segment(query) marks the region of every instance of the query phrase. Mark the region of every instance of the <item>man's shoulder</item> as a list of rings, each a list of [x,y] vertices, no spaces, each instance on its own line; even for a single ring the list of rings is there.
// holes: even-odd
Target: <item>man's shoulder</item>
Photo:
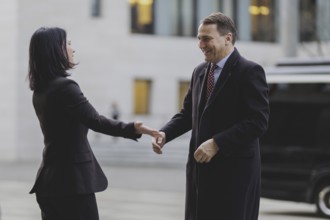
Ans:
[[[199,64],[195,67],[196,70],[200,70],[207,67],[208,63],[208,62],[205,61]]]
[[[207,68],[208,64],[208,62],[205,62],[205,61],[201,63],[196,66],[194,70],[194,74],[195,76],[198,75],[203,74]]]
[[[243,55],[242,56],[236,48],[234,50],[228,59],[227,62],[230,66],[236,66],[246,68],[249,66],[251,66],[260,65],[255,62],[247,58]]]
[[[260,66],[259,64],[254,61],[251,60],[245,57],[241,56],[239,56],[237,64],[238,64],[245,67],[252,66],[256,66],[256,65]]]

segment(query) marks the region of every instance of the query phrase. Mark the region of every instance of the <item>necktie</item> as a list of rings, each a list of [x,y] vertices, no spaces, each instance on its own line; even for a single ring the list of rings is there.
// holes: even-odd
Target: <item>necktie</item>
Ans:
[[[215,69],[219,66],[215,65],[212,65],[212,66],[208,74],[207,83],[207,92],[206,96],[208,99],[213,89],[214,85],[214,73]]]

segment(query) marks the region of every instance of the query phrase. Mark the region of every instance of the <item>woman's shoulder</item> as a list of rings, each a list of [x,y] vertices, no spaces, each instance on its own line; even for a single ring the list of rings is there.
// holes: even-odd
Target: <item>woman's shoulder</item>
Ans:
[[[57,93],[62,93],[62,92],[66,93],[69,91],[75,91],[80,90],[79,85],[73,80],[66,77],[56,77],[55,79],[51,80],[49,86],[48,84],[49,89],[50,89]]]
[[[77,84],[74,80],[73,80],[63,76],[59,77],[57,77],[52,80],[51,83],[55,85],[72,84],[70,83]]]

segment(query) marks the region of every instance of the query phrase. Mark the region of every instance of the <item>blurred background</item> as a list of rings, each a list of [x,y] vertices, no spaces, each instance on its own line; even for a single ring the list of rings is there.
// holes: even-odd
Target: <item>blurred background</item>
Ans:
[[[58,26],[66,29],[76,51],[75,58],[79,65],[72,72],[72,78],[78,81],[85,95],[100,113],[111,117],[114,105],[116,105],[120,114],[119,118],[124,121],[141,120],[150,126],[158,128],[180,109],[194,67],[204,59],[197,45],[196,33],[200,20],[212,12],[221,11],[233,18],[238,28],[238,40],[236,46],[242,55],[261,64],[266,69],[273,66],[282,57],[308,57],[329,55],[330,27],[328,23],[330,19],[330,2],[326,0],[163,0],[12,0],[0,0],[0,62],[2,78],[0,82],[1,112],[0,135],[2,143],[0,145],[0,160],[10,161],[36,159],[41,157],[42,141],[40,129],[31,102],[31,94],[26,79],[28,64],[28,49],[30,37],[36,29],[42,26]],[[109,141],[111,138],[89,132],[91,141]],[[95,147],[95,151],[104,149]],[[118,143],[125,140],[117,139]]]
[[[33,109],[31,99],[32,93],[29,89],[27,80],[29,40],[35,30],[42,26],[57,26],[65,28],[76,52],[74,57],[79,64],[72,72],[72,78],[78,82],[85,95],[100,114],[110,117],[117,115],[120,120],[127,121],[140,120],[152,127],[159,128],[179,110],[189,84],[190,77],[195,66],[203,61],[203,55],[198,47],[196,37],[198,25],[203,18],[213,12],[220,11],[233,18],[238,28],[238,39],[236,46],[242,55],[262,65],[266,70],[273,67],[278,60],[289,57],[308,59],[312,57],[327,57],[330,53],[330,0],[139,0],[0,0],[0,64],[1,70],[0,91],[0,164],[32,163],[33,176],[41,159],[43,143],[39,125]],[[143,137],[137,144],[128,140],[101,135],[90,131],[89,136],[95,154],[102,164],[112,166],[130,166],[161,167],[182,171],[183,176],[189,141],[189,134],[185,134],[173,143],[169,143],[165,153],[161,156],[151,153],[150,137]],[[184,188],[184,176],[180,177],[180,182]],[[0,175],[4,177],[6,169],[2,169]]]

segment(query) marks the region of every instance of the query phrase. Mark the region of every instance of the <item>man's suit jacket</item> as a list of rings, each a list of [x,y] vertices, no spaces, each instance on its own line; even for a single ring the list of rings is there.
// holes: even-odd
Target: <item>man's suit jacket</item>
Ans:
[[[87,138],[88,129],[114,136],[120,136],[135,140],[142,135],[136,135],[133,122],[128,124],[121,122],[108,119],[98,114],[97,112],[84,96],[77,83],[65,77],[57,77],[42,88],[33,92],[33,103],[40,125],[44,138],[43,160],[39,169],[35,183],[30,193],[37,193],[40,195],[52,196],[82,194],[87,194],[105,190],[107,186],[107,179],[96,159],[93,153]]]
[[[209,99],[205,99],[207,74],[211,65],[205,62],[196,67],[193,73],[189,90],[184,100],[183,109],[170,120],[161,130],[165,132],[167,142],[192,129],[192,133],[187,166],[186,207],[186,220],[216,220],[221,219],[244,220],[256,220],[258,215],[260,192],[260,159],[259,138],[267,129],[269,112],[268,97],[268,89],[263,68],[259,65],[243,58],[235,48],[233,52],[228,59]],[[210,138],[214,139],[220,150],[209,163],[197,164],[193,156],[195,151],[202,143]]]

